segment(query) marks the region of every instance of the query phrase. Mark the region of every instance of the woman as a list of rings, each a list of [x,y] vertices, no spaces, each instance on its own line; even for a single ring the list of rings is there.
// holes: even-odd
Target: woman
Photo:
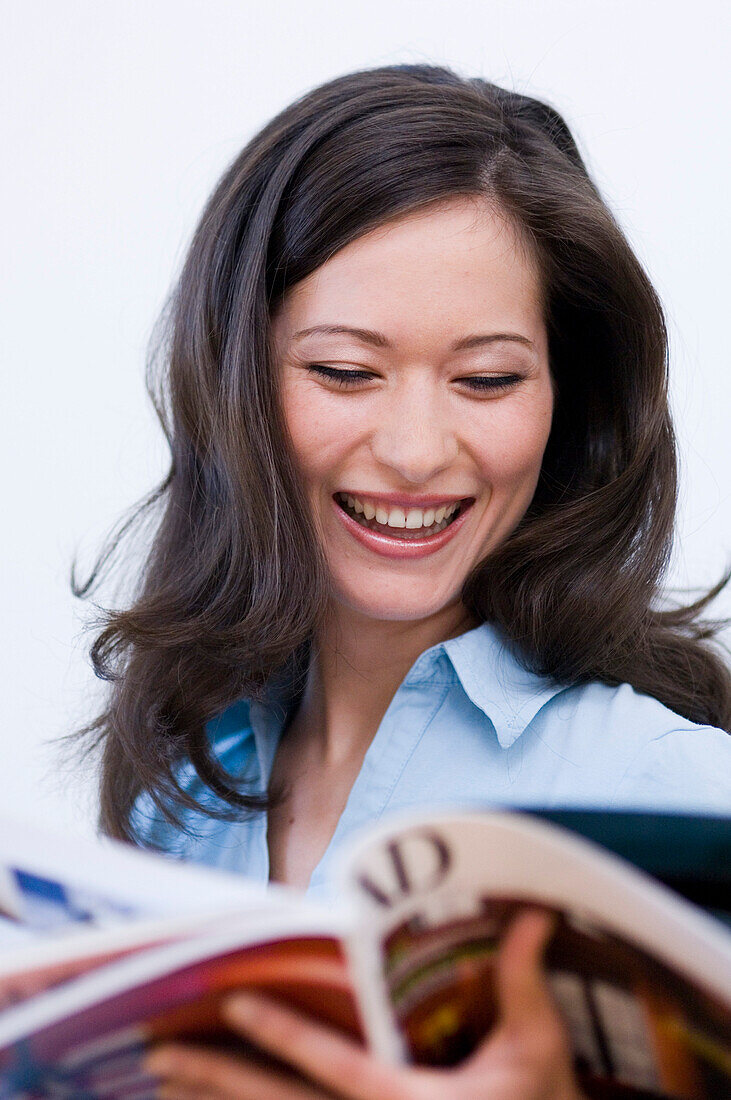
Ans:
[[[662,612],[656,604],[671,545],[676,497],[676,457],[667,401],[667,340],[662,308],[650,283],[591,180],[562,117],[541,102],[435,67],[406,65],[348,74],[314,90],[281,113],[250,142],[216,187],[199,224],[166,318],[156,403],[173,454],[170,474],[146,503],[164,505],[134,604],[109,616],[91,651],[96,674],[113,681],[109,705],[88,731],[103,745],[102,828],[112,835],[324,894],[332,853],[351,830],[386,811],[417,803],[482,801],[512,804],[620,806],[728,811],[731,678],[698,615],[726,580],[694,606]],[[533,999],[547,1003],[538,963],[544,927],[527,913],[514,932]],[[565,1048],[557,1043],[530,1086],[504,1096],[573,1095]],[[119,543],[115,540],[78,596],[87,594]],[[559,1046],[559,1092],[546,1088]],[[481,1095],[453,1078],[450,1096]],[[517,1062],[519,1076],[531,1062],[526,1038]],[[382,1069],[370,1095],[390,1095]],[[506,992],[503,1017],[515,1020],[514,1002]]]

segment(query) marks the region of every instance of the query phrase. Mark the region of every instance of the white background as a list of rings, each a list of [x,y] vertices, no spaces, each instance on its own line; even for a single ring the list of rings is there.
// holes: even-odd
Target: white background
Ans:
[[[167,455],[142,383],[146,342],[204,201],[222,170],[253,133],[296,96],[327,79],[355,69],[405,61],[440,63],[552,101],[571,125],[591,171],[651,276],[666,306],[672,339],[673,398],[683,466],[683,496],[671,584],[709,587],[731,558],[729,307],[729,55],[731,31],[726,4],[595,0],[364,0],[251,3],[228,0],[116,0],[112,2],[16,0],[2,4],[3,283],[1,301],[4,499],[1,692],[2,812],[87,833],[94,829],[93,779],[60,758],[51,741],[89,719],[96,709],[99,688],[90,671],[83,623],[90,610],[70,595],[68,576],[74,552],[86,566],[111,525],[164,474]],[[716,615],[731,615],[731,592],[716,601]]]

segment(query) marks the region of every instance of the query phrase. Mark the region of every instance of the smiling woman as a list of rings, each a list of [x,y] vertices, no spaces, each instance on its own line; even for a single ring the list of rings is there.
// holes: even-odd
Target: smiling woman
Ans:
[[[225,173],[203,213],[167,314],[149,386],[172,451],[169,474],[138,511],[161,510],[133,606],[109,615],[90,652],[98,675],[112,681],[108,706],[81,734],[102,747],[101,823],[110,835],[317,892],[328,891],[330,862],[345,834],[392,808],[446,802],[728,810],[731,767],[731,676],[700,614],[724,582],[694,606],[662,611],[662,579],[672,543],[676,497],[676,454],[667,398],[667,335],[659,298],[593,183],[561,115],[542,102],[437,67],[403,65],[351,73],[311,91],[262,128]],[[574,1096],[560,1041],[531,1062],[518,1059],[514,1088],[485,1095],[524,1098],[558,1076],[540,1095]],[[437,1096],[445,1083],[380,1077],[377,1095]],[[87,583],[73,588],[86,597],[115,560],[128,526],[112,538]],[[246,1075],[227,1064],[220,1072],[247,1090]],[[453,1077],[449,1095],[477,1095],[474,1091]],[[546,1001],[534,968],[525,988]]]
[[[133,606],[109,615],[90,652],[97,674],[113,682],[108,708],[81,734],[103,747],[102,826],[113,835],[186,851],[197,859],[232,860],[221,840],[197,847],[175,828],[191,813],[202,832],[228,820],[241,871],[305,884],[336,829],[428,792],[430,797],[606,804],[619,798],[644,805],[725,806],[731,697],[729,669],[708,642],[714,630],[698,618],[711,596],[688,608],[660,611],[662,577],[673,539],[677,460],[667,400],[667,338],[658,297],[588,174],[564,120],[546,104],[437,67],[402,65],[345,75],[301,97],[255,136],[218,183],[196,231],[151,362],[150,390],[171,448],[170,473],[138,511],[162,510]],[[367,775],[401,702],[407,674],[429,661],[432,684],[456,680],[449,748],[454,784],[432,782],[430,756],[422,774]],[[505,719],[513,731],[540,734],[531,749],[521,735],[522,769],[490,755]],[[558,693],[576,712],[576,731],[556,724],[553,703],[536,712],[525,700]],[[89,595],[124,543],[114,534],[85,586],[72,581],[77,596]],[[540,752],[560,728],[569,767],[558,771]],[[461,757],[460,730],[477,737],[478,759]],[[391,792],[390,802],[368,802],[369,783]],[[494,679],[492,691],[470,693],[469,682]],[[293,816],[300,844],[282,836]],[[342,815],[352,785],[357,813]],[[588,763],[610,754],[598,776]],[[423,715],[437,702],[423,689]]]

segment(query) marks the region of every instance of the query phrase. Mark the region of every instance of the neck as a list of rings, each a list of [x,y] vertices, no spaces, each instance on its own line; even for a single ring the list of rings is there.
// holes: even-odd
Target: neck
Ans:
[[[420,620],[374,620],[340,604],[333,605],[313,642],[306,686],[298,711],[298,723],[317,744],[324,762],[335,764],[364,753],[373,737],[394,694],[418,656],[433,645],[465,632],[479,625],[462,604],[458,603],[442,609],[434,615]]]

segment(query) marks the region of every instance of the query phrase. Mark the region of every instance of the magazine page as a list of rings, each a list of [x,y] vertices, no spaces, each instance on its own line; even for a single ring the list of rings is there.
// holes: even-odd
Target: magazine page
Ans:
[[[270,912],[287,904],[278,896],[264,899],[262,904],[241,906],[220,910],[160,918],[142,919],[109,928],[86,928],[82,931],[69,933],[61,939],[40,940],[35,935],[29,940],[18,939],[12,950],[4,948],[0,960],[0,1014],[22,1002],[98,967],[104,966],[133,953],[189,937],[209,933],[219,925],[229,923],[234,915],[239,925],[252,919],[262,911]]]
[[[210,911],[253,902],[267,891],[264,885],[251,883],[238,876],[182,862],[161,854],[146,852],[107,838],[87,839],[43,829],[0,817],[0,916],[8,929],[14,922],[43,937],[64,932],[77,925],[108,926],[144,916]]]
[[[545,956],[551,988],[570,1029],[578,1077],[588,1097],[674,1097],[689,1100],[714,1100],[728,1093],[731,1077],[731,936],[725,926],[619,858],[549,822],[517,812],[456,812],[442,815],[402,815],[365,836],[340,860],[340,884],[355,897],[361,933],[349,943],[354,972],[363,992],[364,1024],[373,1047],[389,1060],[444,1065],[459,1063],[486,1036],[497,1018],[492,976],[496,953],[506,927],[521,904],[538,904],[557,913],[557,926]]]
[[[0,1018],[0,1098],[35,1098],[41,1096],[83,1097],[87,1100],[154,1100],[157,1084],[141,1070],[141,1059],[149,1044],[171,1038],[203,1042],[267,1061],[228,1030],[218,1010],[222,997],[240,988],[261,988],[361,1039],[363,1035],[360,1012],[353,990],[343,939],[348,919],[315,906],[297,895],[288,912],[260,913],[242,928],[240,919],[203,936],[153,949],[100,969],[30,1001]]]
[[[195,933],[233,914],[253,914],[292,904],[288,893],[250,882],[241,877],[147,853],[113,841],[89,841],[66,837],[0,820],[0,1011],[128,953]]]

